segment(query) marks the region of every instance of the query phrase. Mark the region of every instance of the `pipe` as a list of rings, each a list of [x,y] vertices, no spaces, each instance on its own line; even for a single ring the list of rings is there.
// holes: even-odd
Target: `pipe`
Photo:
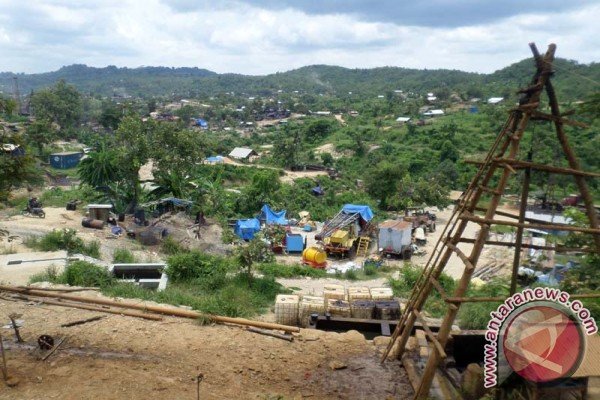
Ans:
[[[61,299],[79,302],[95,304],[139,310],[159,314],[193,319],[206,318],[214,322],[221,323],[227,323],[276,330],[281,330],[287,332],[299,333],[300,329],[297,327],[272,323],[258,321],[254,321],[242,318],[227,317],[201,313],[191,310],[174,309],[160,306],[133,304],[124,303],[112,300],[108,300],[95,298],[89,298],[67,294],[48,292],[32,289],[25,289],[8,286],[0,285],[0,291],[4,291],[40,297],[45,297]]]

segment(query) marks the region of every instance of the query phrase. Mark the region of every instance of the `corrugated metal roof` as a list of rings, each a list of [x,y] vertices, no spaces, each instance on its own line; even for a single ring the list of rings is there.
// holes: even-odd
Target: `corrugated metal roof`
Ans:
[[[230,157],[237,158],[246,158],[250,156],[254,151],[253,149],[240,147],[235,147],[229,154]]]
[[[401,230],[412,229],[412,224],[413,223],[402,220],[387,220],[379,224],[379,229],[386,228],[390,228],[396,230]]]

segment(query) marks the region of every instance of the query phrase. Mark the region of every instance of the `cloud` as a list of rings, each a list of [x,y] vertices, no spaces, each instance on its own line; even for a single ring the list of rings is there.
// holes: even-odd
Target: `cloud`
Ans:
[[[222,72],[261,74],[287,70],[310,64],[330,64],[351,67],[372,67],[388,65],[421,68],[450,68],[482,72],[489,72],[530,56],[527,43],[535,40],[542,50],[549,41],[557,42],[559,56],[587,62],[600,60],[600,50],[595,42],[597,26],[594,16],[600,13],[600,4],[547,0],[549,11],[539,12],[542,8],[538,2],[488,2],[435,0],[410,6],[384,0],[369,9],[364,2],[349,0],[342,6],[337,2],[301,2],[261,0],[252,2],[235,0],[216,2],[185,0],[107,0],[96,2],[81,2],[73,0],[33,0],[17,3],[7,0],[0,1],[0,71],[39,72],[53,70],[72,63],[83,63],[99,67],[109,65],[136,67],[141,65],[196,66]],[[443,14],[447,14],[444,23],[435,23]],[[487,15],[482,7],[474,3],[488,4]]]
[[[335,0],[226,0],[219,2],[211,2],[204,0],[162,0],[174,10],[180,12],[190,12],[210,8],[230,9],[245,4],[255,7],[276,11],[287,9],[298,10],[310,15],[350,15],[359,19],[369,21],[387,22],[401,25],[435,27],[449,27],[470,26],[493,22],[510,17],[525,13],[563,12],[577,9],[593,3],[591,0],[576,0],[572,1],[556,0],[444,0],[411,1],[393,0]]]

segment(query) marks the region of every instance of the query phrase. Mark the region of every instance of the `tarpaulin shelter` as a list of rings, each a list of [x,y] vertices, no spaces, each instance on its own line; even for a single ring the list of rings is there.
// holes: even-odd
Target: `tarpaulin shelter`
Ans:
[[[367,222],[371,220],[374,215],[372,211],[368,205],[359,205],[347,204],[342,207],[342,212],[346,214],[353,214],[358,213],[363,220]]]
[[[220,164],[224,163],[224,160],[222,156],[218,155],[216,156],[207,157],[205,160],[205,163],[210,164]]]
[[[252,218],[253,219],[237,220],[234,231],[236,235],[245,240],[249,240],[253,239],[256,233],[260,231],[260,223],[258,219]]]
[[[325,193],[321,186],[319,185],[313,188],[312,189],[312,194],[316,196],[321,196],[325,194]]]
[[[278,212],[273,211],[269,206],[265,204],[261,209],[261,219],[265,220],[265,223],[268,225],[276,224],[277,225],[288,225],[288,221],[286,218],[286,209]]]
[[[195,121],[194,122],[195,126],[198,126],[202,128],[208,128],[208,124],[207,121],[201,118],[197,118],[193,120]]]

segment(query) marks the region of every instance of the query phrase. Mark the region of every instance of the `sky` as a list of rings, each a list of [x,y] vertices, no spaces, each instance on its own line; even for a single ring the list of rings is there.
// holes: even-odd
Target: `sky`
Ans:
[[[489,73],[531,56],[527,43],[534,40],[542,53],[551,41],[558,45],[557,56],[587,63],[600,61],[599,27],[600,0],[397,0],[366,1],[362,0],[29,0],[0,0],[0,71],[33,73],[53,71],[64,65],[85,64],[96,67],[183,66],[204,68],[221,73],[230,72],[259,75],[285,71],[313,64],[325,64],[356,68],[388,66],[428,69],[444,68]]]

